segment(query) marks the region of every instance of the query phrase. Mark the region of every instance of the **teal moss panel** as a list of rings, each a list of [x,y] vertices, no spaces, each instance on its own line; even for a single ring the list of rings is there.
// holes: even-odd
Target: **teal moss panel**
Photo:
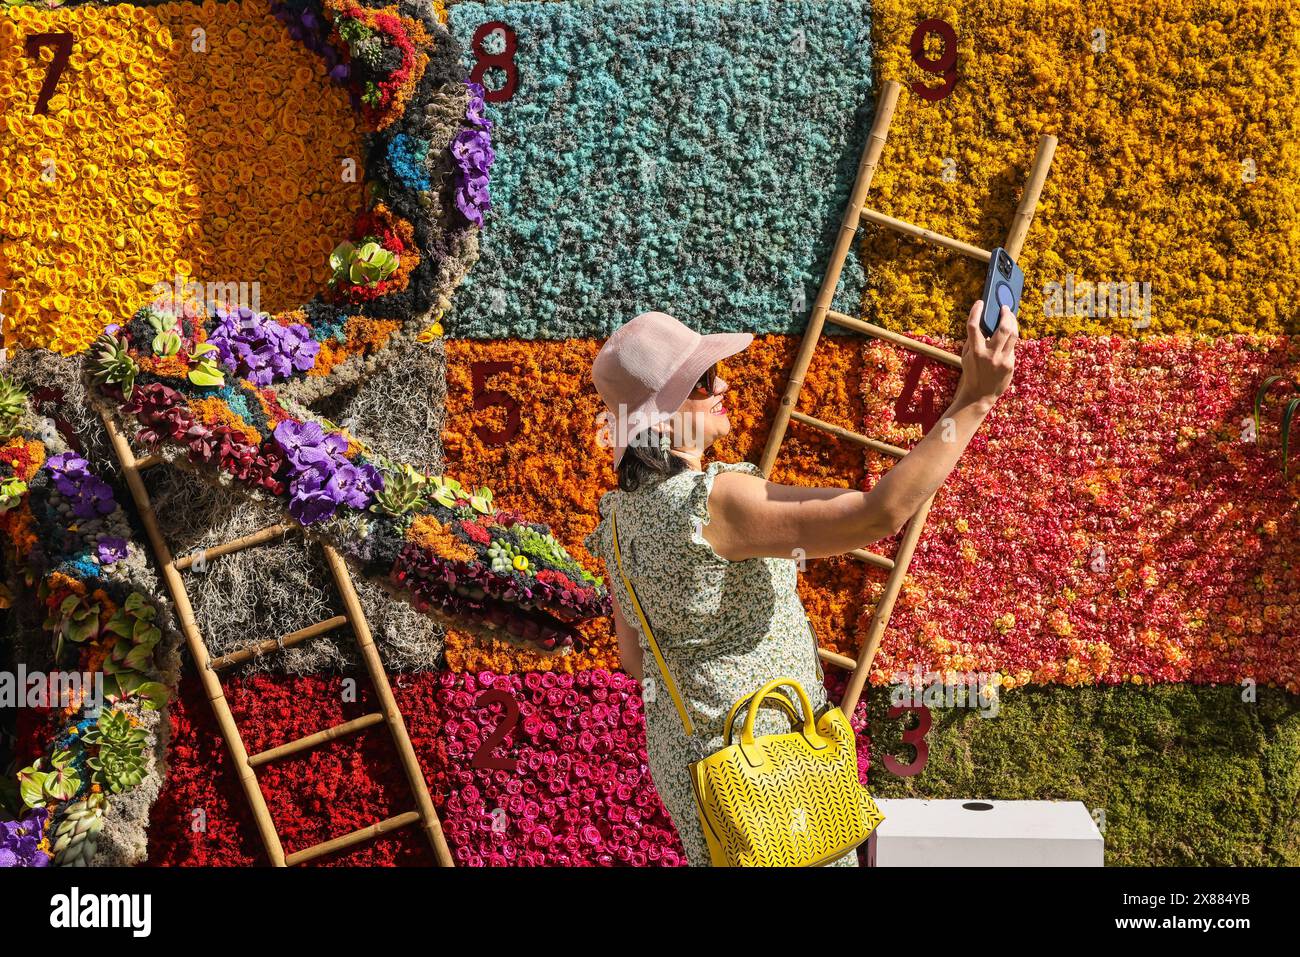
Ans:
[[[801,332],[825,270],[874,110],[869,3],[844,0],[670,4],[601,0],[595,3],[459,3],[450,9],[451,30],[466,47],[465,63],[472,67],[471,39],[478,25],[499,19],[517,32],[518,87],[511,101],[489,106],[497,158],[491,175],[492,210],[481,238],[481,252],[444,323],[454,337],[540,339],[602,337],[643,310],[666,310],[700,331]],[[857,315],[862,285],[862,266],[851,253],[837,293],[836,307]]]
[[[873,688],[870,694],[870,789],[875,797],[943,799],[1076,800],[1105,813],[1106,865],[1121,865],[1300,865],[1300,697],[1261,687],[1254,703],[1244,702],[1241,687],[1177,685],[1025,688],[1003,693],[997,717],[980,717],[975,709],[933,707],[927,765],[919,775],[904,778],[890,773],[883,764],[886,753],[905,763],[914,760],[911,748],[901,743],[904,718],[887,718],[888,690]]]

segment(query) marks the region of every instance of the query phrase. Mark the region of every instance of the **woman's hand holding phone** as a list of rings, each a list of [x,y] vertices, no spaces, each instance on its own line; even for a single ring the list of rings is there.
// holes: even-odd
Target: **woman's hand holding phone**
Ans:
[[[1002,307],[998,326],[992,337],[986,339],[980,326],[984,307],[983,300],[977,300],[971,308],[968,320],[966,340],[962,355],[962,372],[953,405],[977,404],[987,411],[1010,384],[1015,366],[1015,347],[1018,340],[1018,321],[1015,314],[1007,306]]]

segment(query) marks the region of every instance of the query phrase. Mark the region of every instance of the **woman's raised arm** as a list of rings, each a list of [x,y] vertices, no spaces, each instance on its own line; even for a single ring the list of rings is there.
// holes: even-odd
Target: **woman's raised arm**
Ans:
[[[708,504],[711,521],[704,526],[703,535],[721,557],[734,561],[758,557],[792,557],[801,551],[805,558],[829,557],[871,544],[898,531],[947,478],[990,409],[1009,384],[1014,368],[1014,349],[1019,336],[1016,316],[1004,307],[998,329],[987,341],[978,327],[983,301],[977,301],[971,309],[962,359],[962,376],[953,402],[935,427],[867,492],[849,489],[782,485],[739,472],[722,472],[715,478]]]

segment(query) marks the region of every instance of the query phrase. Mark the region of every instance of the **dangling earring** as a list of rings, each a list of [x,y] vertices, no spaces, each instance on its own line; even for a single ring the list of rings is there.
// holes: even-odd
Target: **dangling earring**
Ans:
[[[660,452],[666,456],[671,453],[672,445],[672,436],[671,432],[667,430],[657,432]]]

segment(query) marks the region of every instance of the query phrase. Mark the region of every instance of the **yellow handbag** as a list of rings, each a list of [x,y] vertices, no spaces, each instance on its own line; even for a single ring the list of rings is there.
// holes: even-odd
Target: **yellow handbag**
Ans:
[[[840,708],[832,707],[814,723],[812,703],[803,687],[792,678],[775,678],[733,705],[724,726],[724,748],[688,766],[699,817],[714,866],[818,866],[833,862],[866,841],[884,818],[871,796],[859,783],[855,733]],[[610,515],[614,552],[620,575],[632,601],[643,630],[688,735],[695,734],[691,720],[633,588],[623,569],[615,514]],[[759,706],[770,698],[792,719],[790,733],[755,737],[753,732]],[[738,742],[733,743],[735,721],[748,701],[748,708]],[[802,714],[781,689],[792,688],[802,708]]]

